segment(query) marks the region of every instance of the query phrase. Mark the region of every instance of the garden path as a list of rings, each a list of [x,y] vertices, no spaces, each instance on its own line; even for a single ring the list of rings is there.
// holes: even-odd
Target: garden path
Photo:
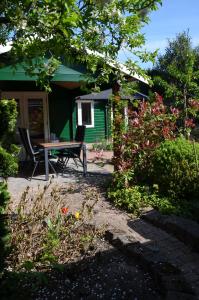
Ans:
[[[88,165],[88,173],[87,177],[83,178],[81,172],[77,172],[70,168],[68,169],[68,173],[62,177],[54,178],[53,185],[58,185],[67,191],[71,190],[73,191],[68,193],[63,205],[67,205],[72,212],[79,210],[84,199],[83,195],[86,189],[91,188],[91,194],[92,192],[92,188],[97,189],[98,195],[98,200],[93,210],[93,218],[91,222],[98,226],[106,226],[106,228],[121,232],[131,241],[135,242],[136,241],[148,248],[156,255],[162,257],[172,265],[182,271],[186,280],[194,290],[199,300],[199,255],[178,239],[144,220],[139,218],[134,218],[126,213],[115,208],[111,203],[106,200],[105,193],[106,189],[105,189],[109,182],[113,168],[108,164],[104,164],[98,160],[97,162],[93,163],[92,156],[90,162]],[[38,185],[41,187],[45,185],[45,181],[41,180],[41,175],[36,180],[28,181],[25,179],[20,177],[16,178],[10,178],[8,181],[9,190],[12,196],[13,203],[11,208],[15,208],[21,194],[27,185],[29,185],[34,193],[38,189]]]

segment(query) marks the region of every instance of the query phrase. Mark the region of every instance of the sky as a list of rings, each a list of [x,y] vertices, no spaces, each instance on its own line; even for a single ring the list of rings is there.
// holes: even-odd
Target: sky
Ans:
[[[153,11],[149,16],[150,17],[150,21],[142,30],[145,36],[146,42],[145,46],[147,50],[153,51],[159,48],[159,53],[164,53],[165,48],[168,44],[168,39],[174,39],[178,33],[180,33],[189,29],[189,33],[192,39],[193,47],[199,45],[199,0],[163,0],[163,4],[159,8],[157,11]],[[122,51],[119,56],[119,61],[124,61],[129,54]],[[152,64],[139,64],[144,68],[148,68],[152,67]]]

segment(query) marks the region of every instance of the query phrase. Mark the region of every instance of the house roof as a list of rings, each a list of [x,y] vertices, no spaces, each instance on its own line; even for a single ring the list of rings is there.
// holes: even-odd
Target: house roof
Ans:
[[[88,54],[100,57],[104,59],[106,59],[106,63],[111,67],[115,68],[116,70],[120,69],[121,72],[126,75],[142,82],[146,84],[149,84],[148,80],[142,76],[138,74],[134,71],[133,71],[125,65],[122,63],[118,61],[111,59],[103,54],[98,52],[99,51],[93,51],[87,48],[88,49],[85,49]]]
[[[13,71],[13,67],[11,66],[6,67],[0,70],[0,80],[22,80],[29,81],[38,79],[36,77],[27,75],[25,71],[23,69],[23,64],[21,68],[19,65],[19,70],[16,70],[14,74]],[[85,74],[78,74],[75,72],[70,73],[71,71],[72,70],[60,70],[64,68],[62,67],[69,68],[61,64],[60,68],[55,73],[52,80],[50,81],[61,81],[78,82],[84,79]],[[129,69],[123,64],[117,61],[115,61],[111,59],[106,58],[107,64],[112,67],[116,69],[120,69],[123,73],[124,74],[136,80],[138,80],[146,84],[148,84],[148,80],[142,76],[141,76]],[[12,42],[8,42],[5,46],[0,45],[0,54],[11,51],[12,46]],[[103,54],[102,54],[97,51],[92,51],[88,49],[86,49],[86,53],[92,55],[94,55],[100,57],[105,58]],[[5,75],[5,79],[1,77]],[[18,79],[15,79],[15,73],[16,74],[16,78]],[[3,75],[1,76],[2,71]],[[68,80],[69,78],[70,76],[70,80]],[[2,70],[5,69],[6,68],[6,70]],[[81,79],[79,77],[80,75]]]
[[[112,89],[106,89],[108,90],[104,90],[98,93],[91,93],[89,94],[76,97],[76,100],[109,100],[112,95]],[[121,95],[122,99],[126,100],[135,99],[148,99],[148,96],[145,95],[139,92],[137,92],[132,96]]]
[[[71,67],[61,64],[55,72],[54,75],[51,80],[53,82],[61,82],[65,81],[70,82],[79,82],[85,79],[85,72],[79,68],[77,67]],[[25,72],[23,63],[19,63],[14,66],[14,67],[10,65],[2,68],[0,68],[0,80],[21,81],[32,81],[37,79],[37,76],[31,76]]]

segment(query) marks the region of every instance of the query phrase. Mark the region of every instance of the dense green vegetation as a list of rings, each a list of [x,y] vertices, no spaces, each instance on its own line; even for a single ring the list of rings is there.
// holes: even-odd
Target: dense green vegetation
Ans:
[[[198,47],[193,48],[188,30],[177,35],[175,39],[169,41],[164,53],[158,56],[155,66],[149,73],[152,77],[153,81],[153,85],[152,89],[154,93],[147,102],[133,103],[134,109],[129,111],[128,118],[128,126],[125,126],[121,111],[117,110],[117,125],[120,126],[120,130],[114,128],[113,134],[117,133],[114,141],[118,150],[114,158],[117,169],[114,175],[112,186],[109,189],[108,196],[116,205],[125,209],[133,213],[140,213],[144,207],[149,205],[154,207],[165,213],[173,213],[190,217],[199,221],[199,143],[189,140],[197,137],[197,129],[199,106],[199,73],[198,68],[199,54]]]
[[[187,140],[183,136],[179,137],[176,122],[180,114],[175,110],[170,115],[160,98],[153,102],[138,106],[138,111],[133,113],[129,122],[131,126],[126,131],[123,135],[123,155],[119,158],[120,166],[120,170],[115,172],[112,185],[109,189],[108,196],[116,205],[130,212],[140,214],[145,206],[151,206],[158,209],[164,213],[172,213],[189,217],[199,221],[199,144],[193,141]]]
[[[112,1],[98,0],[82,0],[78,1],[74,0],[67,1],[53,0],[45,0],[39,1],[29,0],[25,1],[11,0],[0,2],[0,40],[1,44],[6,44],[7,40],[12,41],[12,60],[17,61],[22,60],[27,62],[29,73],[38,75],[38,82],[42,87],[49,88],[49,79],[61,62],[65,61],[86,66],[89,75],[95,74],[99,82],[109,82],[109,75],[116,77],[121,77],[120,70],[117,63],[113,62],[118,56],[118,52],[125,47],[135,55],[145,61],[154,60],[155,54],[136,49],[145,43],[144,35],[140,31],[141,27],[145,25],[149,21],[148,12],[157,9],[159,3],[160,5],[162,0],[152,0],[154,1],[142,0],[123,1],[117,0]],[[133,72],[144,74],[143,70],[134,62],[129,58],[126,65]],[[117,69],[116,75],[112,67],[106,62],[112,62]],[[47,63],[43,58],[47,55],[49,59]]]
[[[188,31],[186,31],[177,35],[175,39],[169,41],[164,53],[158,56],[154,68],[148,73],[152,76],[153,84],[153,90],[163,95],[165,103],[168,105],[173,106],[181,110],[181,125],[186,129],[187,118],[198,118],[199,100],[199,72],[198,68],[199,54],[199,47],[193,47],[191,38]]]
[[[6,220],[4,214],[7,203],[9,200],[9,194],[7,190],[7,185],[5,180],[8,176],[15,175],[17,171],[18,167],[16,154],[18,150],[16,146],[15,146],[10,143],[12,135],[15,129],[16,124],[17,110],[16,102],[13,100],[0,100],[0,269],[1,271],[4,263],[4,258],[7,252],[9,243],[9,238],[7,225]]]
[[[158,184],[160,193],[171,197],[177,201],[181,201],[186,198],[188,201],[192,199],[199,201],[199,183],[198,179],[199,171],[199,160],[198,162],[199,154],[199,144],[191,142],[183,138],[178,138],[173,141],[166,141],[161,144],[154,152],[152,160],[152,168],[153,169],[149,170],[151,180],[155,183]]]

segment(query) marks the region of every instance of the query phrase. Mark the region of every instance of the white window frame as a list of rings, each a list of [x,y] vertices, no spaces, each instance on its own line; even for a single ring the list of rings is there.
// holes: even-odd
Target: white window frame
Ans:
[[[91,105],[91,124],[89,125],[85,125],[87,129],[88,128],[94,128],[94,101],[90,100],[78,100],[76,101],[77,105],[77,124],[81,126],[83,125],[82,122],[82,103],[90,103]]]

